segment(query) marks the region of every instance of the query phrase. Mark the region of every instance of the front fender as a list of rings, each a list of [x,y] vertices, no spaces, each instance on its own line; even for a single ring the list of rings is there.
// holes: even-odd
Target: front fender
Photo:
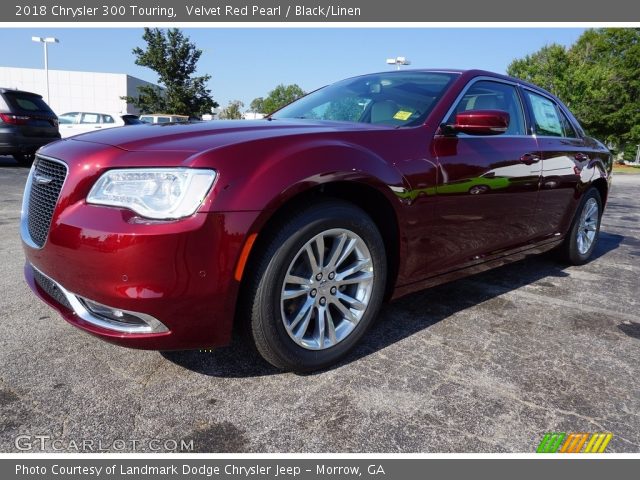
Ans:
[[[366,183],[381,191],[390,200],[394,200],[393,189],[409,188],[402,174],[387,160],[360,145],[338,141],[328,142],[319,140],[282,145],[271,140],[237,146],[224,152],[215,152],[216,160],[199,159],[198,163],[213,163],[220,174],[214,193],[215,197],[204,205],[207,210],[221,212],[274,210],[297,194],[325,183],[340,181],[350,181]]]

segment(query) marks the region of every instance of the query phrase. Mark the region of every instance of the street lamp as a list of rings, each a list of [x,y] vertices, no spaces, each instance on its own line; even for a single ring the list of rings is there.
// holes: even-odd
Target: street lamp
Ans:
[[[33,36],[32,41],[40,43],[43,43],[44,47],[44,66],[45,74],[46,90],[46,94],[47,104],[51,103],[50,102],[49,86],[48,63],[48,54],[47,45],[50,43],[59,43],[59,39],[52,37],[41,37]]]
[[[405,57],[399,57],[401,56],[394,58],[387,58],[386,63],[392,65],[396,65],[397,70],[400,70],[400,66],[403,65],[409,65],[412,63]]]

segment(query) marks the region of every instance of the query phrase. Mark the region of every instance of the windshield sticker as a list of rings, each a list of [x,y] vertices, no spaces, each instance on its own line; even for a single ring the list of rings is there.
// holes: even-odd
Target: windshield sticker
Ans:
[[[405,121],[409,119],[409,118],[412,114],[412,112],[400,110],[393,116],[394,119],[399,120]]]

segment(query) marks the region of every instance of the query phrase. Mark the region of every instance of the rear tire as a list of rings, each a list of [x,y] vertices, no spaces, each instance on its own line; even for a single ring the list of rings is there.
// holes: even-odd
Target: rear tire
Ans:
[[[328,200],[295,212],[267,236],[256,252],[257,256],[248,266],[245,293],[242,300],[247,333],[260,354],[270,363],[279,369],[306,372],[321,369],[333,364],[346,355],[360,340],[377,316],[384,295],[387,270],[385,248],[382,238],[375,224],[363,210],[351,204],[335,200]]]
[[[20,166],[29,167],[31,166],[35,158],[35,153],[26,154],[22,153],[18,153],[20,154],[12,154],[13,158],[17,161]]]
[[[588,261],[596,247],[599,235],[602,213],[602,201],[599,192],[595,187],[591,187],[584,195],[577,210],[570,229],[559,250],[563,260],[572,265],[580,265],[584,264]]]

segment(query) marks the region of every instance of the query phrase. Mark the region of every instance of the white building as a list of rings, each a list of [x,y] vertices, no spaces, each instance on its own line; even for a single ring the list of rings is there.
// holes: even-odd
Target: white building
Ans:
[[[153,84],[126,74],[53,70],[49,69],[50,106],[55,113],[59,115],[66,112],[79,111],[114,113],[139,113],[134,106],[125,102],[120,96],[138,96],[137,86]],[[46,100],[46,94],[45,73],[43,69],[38,69],[7,67],[0,67],[0,87],[24,90],[40,94]]]
[[[243,119],[250,120],[254,120],[261,119],[265,118],[265,114],[261,113],[253,112],[245,112],[243,115]]]

